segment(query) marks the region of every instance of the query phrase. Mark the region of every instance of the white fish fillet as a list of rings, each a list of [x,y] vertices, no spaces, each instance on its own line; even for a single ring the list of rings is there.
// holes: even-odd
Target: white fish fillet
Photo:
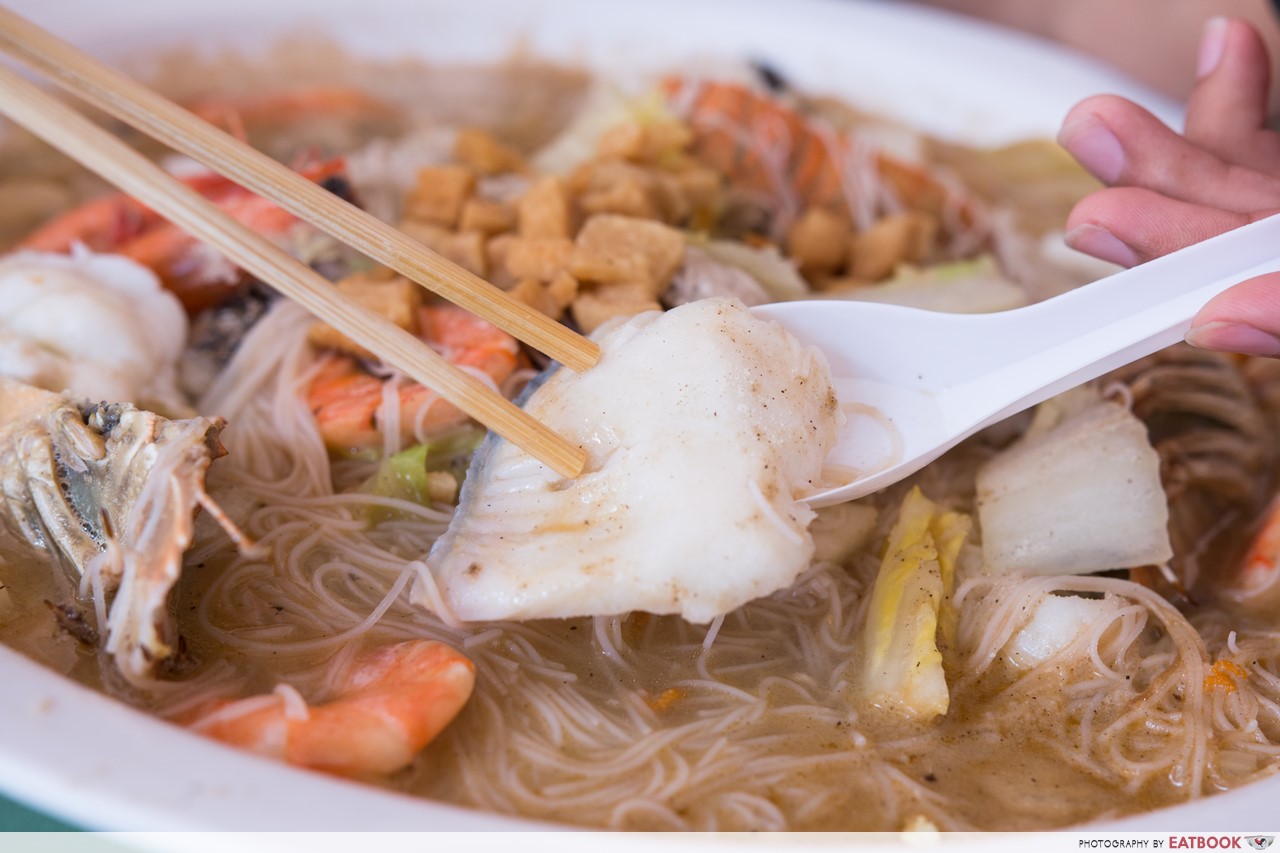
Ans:
[[[777,324],[754,318],[738,300],[719,298],[690,303],[668,312],[641,314],[598,336],[603,353],[598,365],[583,374],[558,369],[526,402],[527,412],[588,451],[587,468],[570,483],[508,442],[490,437],[477,455],[450,528],[432,550],[428,561],[446,604],[464,621],[618,614],[634,610],[677,614],[701,623],[787,585],[809,565],[814,546],[807,529],[814,512],[796,499],[815,488],[842,419],[824,356],[801,345]],[[427,605],[429,595],[419,587],[414,600]]]

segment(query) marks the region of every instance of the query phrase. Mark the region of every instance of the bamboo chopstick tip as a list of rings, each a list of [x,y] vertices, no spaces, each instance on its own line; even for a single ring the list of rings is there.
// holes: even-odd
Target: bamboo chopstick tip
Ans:
[[[587,456],[585,448],[578,446],[571,451],[564,454],[562,458],[542,460],[558,474],[570,481],[577,479],[586,468]]]
[[[582,373],[592,368],[599,362],[601,355],[601,350],[595,342],[583,338],[580,345],[575,350],[565,353],[566,357],[561,360],[561,364],[577,373]]]

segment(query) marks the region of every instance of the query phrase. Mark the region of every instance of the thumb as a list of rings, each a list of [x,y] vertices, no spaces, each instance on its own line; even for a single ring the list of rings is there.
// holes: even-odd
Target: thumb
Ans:
[[[1280,357],[1280,273],[1270,273],[1241,283],[1216,296],[1197,313],[1186,336],[1187,342],[1195,346],[1213,350],[1271,357]]]

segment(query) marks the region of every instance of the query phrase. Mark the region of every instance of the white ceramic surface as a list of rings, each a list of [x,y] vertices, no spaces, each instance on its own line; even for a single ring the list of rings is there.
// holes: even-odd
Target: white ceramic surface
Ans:
[[[358,54],[377,56],[420,55],[444,61],[499,59],[519,43],[526,51],[607,71],[668,68],[696,57],[763,58],[772,61],[802,87],[841,93],[856,103],[956,139],[993,143],[1054,132],[1062,115],[1080,97],[1106,90],[1139,99],[1174,125],[1180,110],[1102,67],[1036,41],[904,4],[829,0],[653,0],[619,3],[585,0],[531,0],[527,2],[419,0],[119,0],[17,0],[8,6],[107,59],[182,41],[260,46],[299,28],[328,31]],[[61,817],[91,828],[118,830],[309,830],[536,829],[544,826],[426,802],[260,760],[186,733],[65,680],[0,647],[0,791]],[[1113,829],[1248,829],[1251,816],[1267,814],[1280,794],[1280,778],[1231,794],[1109,825]]]

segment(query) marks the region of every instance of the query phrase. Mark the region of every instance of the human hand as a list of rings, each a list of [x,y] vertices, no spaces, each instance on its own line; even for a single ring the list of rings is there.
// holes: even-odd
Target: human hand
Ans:
[[[1092,174],[1108,186],[1079,201],[1068,218],[1066,240],[1073,248],[1128,267],[1280,212],[1280,133],[1267,129],[1267,105],[1270,63],[1259,33],[1243,21],[1218,18],[1207,23],[1199,54],[1197,82],[1188,99],[1185,133],[1178,135],[1141,107],[1125,99],[1106,95],[1088,98],[1070,110],[1059,133],[1059,142]],[[1280,357],[1280,274],[1269,274],[1241,283],[1211,300],[1194,318],[1186,340],[1194,345],[1217,350]]]

